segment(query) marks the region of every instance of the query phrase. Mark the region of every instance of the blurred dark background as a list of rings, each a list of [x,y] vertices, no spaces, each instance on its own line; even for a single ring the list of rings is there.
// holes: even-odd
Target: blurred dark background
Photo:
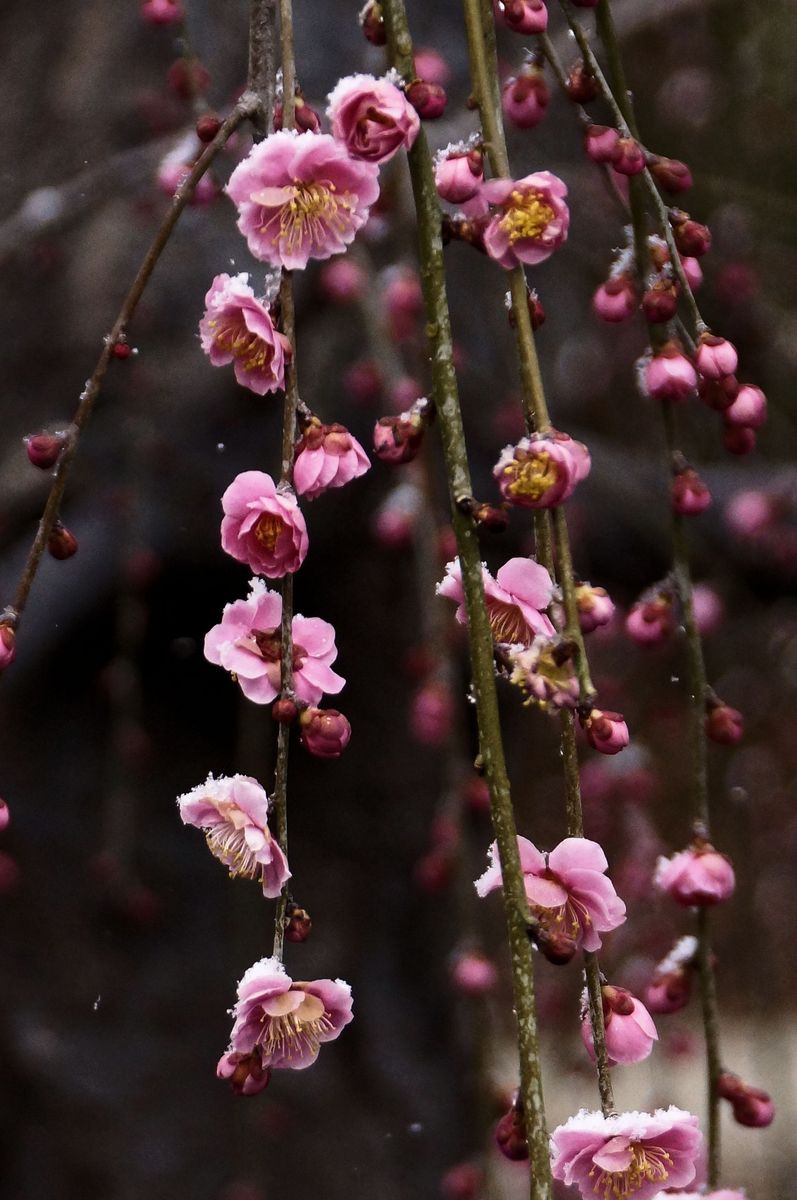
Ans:
[[[129,338],[138,353],[113,367],[81,447],[62,514],[81,547],[67,563],[45,558],[21,627],[17,660],[2,681],[3,793],[13,820],[0,842],[0,1194],[3,1200],[239,1200],[435,1196],[450,1165],[479,1157],[516,1078],[499,901],[476,903],[471,889],[491,837],[471,762],[476,750],[461,637],[429,586],[446,559],[445,501],[434,437],[421,466],[384,467],[308,506],[311,551],[296,581],[297,610],[334,622],[353,742],[339,763],[291,754],[290,853],[296,899],[314,915],[313,940],[287,954],[294,977],[341,976],[353,983],[356,1019],[308,1073],[283,1072],[257,1100],[237,1100],[214,1077],[238,977],[271,946],[272,907],[246,882],[232,882],[176,814],[175,797],[213,773],[253,772],[271,789],[272,722],[202,657],[202,637],[249,577],[219,550],[220,493],[241,469],[278,470],[280,402],[247,393],[200,353],[196,330],[211,277],[225,269],[262,275],[235,229],[233,207],[222,197],[186,211],[143,299]],[[686,451],[712,488],[714,505],[690,527],[696,574],[715,613],[705,646],[711,683],[748,723],[740,746],[709,748],[716,842],[737,865],[738,893],[715,919],[725,1065],[772,1092],[780,1114],[767,1132],[726,1124],[727,1180],[762,1200],[797,1196],[790,1118],[794,1089],[797,641],[793,370],[797,361],[794,4],[614,4],[648,147],[689,161],[697,181],[685,204],[715,234],[699,302],[709,323],[739,346],[742,377],[765,389],[771,417],[749,459],[724,452],[718,416],[693,402],[685,415]],[[3,412],[0,600],[10,601],[49,483],[26,460],[23,435],[65,426],[168,199],[156,187],[158,164],[193,127],[192,105],[166,76],[186,47],[177,30],[144,24],[135,1],[33,4],[5,0],[0,17],[0,254],[4,282],[0,329]],[[658,414],[634,392],[633,361],[645,349],[642,325],[601,326],[589,303],[624,235],[595,169],[582,154],[576,119],[555,92],[544,123],[510,138],[515,174],[551,168],[569,184],[573,220],[568,246],[531,273],[548,315],[538,342],[555,423],[591,445],[594,471],[570,505],[577,570],[625,607],[669,570],[667,479]],[[633,745],[615,761],[584,752],[587,834],[603,841],[631,919],[606,942],[605,967],[614,982],[638,989],[690,919],[650,894],[655,856],[686,844],[689,817],[683,645],[636,648],[618,623],[589,642],[603,705],[626,713]],[[398,343],[378,313],[394,267],[414,264],[403,161],[384,173],[384,199],[357,252],[374,281],[363,310],[330,302],[318,263],[297,280],[299,371],[303,399],[325,420],[342,420],[368,446],[372,421],[429,388],[419,320]],[[522,432],[501,270],[462,244],[448,249],[462,395],[478,496],[493,497],[490,470],[501,447]],[[504,689],[508,749],[521,831],[546,848],[565,832],[554,723]],[[577,1030],[579,972],[542,965],[538,972],[552,1124],[598,1099]],[[382,69],[382,54],[361,39],[354,4],[295,2],[299,76],[307,99],[320,108],[340,73]],[[661,1040],[648,1064],[616,1071],[622,1104],[702,1106],[701,1047],[695,1006],[658,1022]],[[187,0],[189,45],[210,73],[203,102],[223,111],[244,81],[247,5]],[[415,42],[444,54],[451,71],[448,112],[427,133],[438,147],[473,130],[459,5],[410,3]],[[471,945],[495,956],[502,982],[488,999],[465,996],[451,984],[452,956]],[[768,515],[753,539],[726,515],[731,498],[748,489],[763,494]],[[533,547],[523,515],[483,546],[492,567]],[[489,1159],[485,1197],[523,1194],[522,1172]],[[217,166],[221,183],[248,146],[245,133]],[[524,39],[501,39],[507,71],[521,64]],[[550,26],[566,62],[575,57],[553,4]],[[441,697],[450,682],[455,706],[449,721]],[[412,519],[419,503],[430,503],[433,519]],[[439,704],[438,725],[417,715]]]

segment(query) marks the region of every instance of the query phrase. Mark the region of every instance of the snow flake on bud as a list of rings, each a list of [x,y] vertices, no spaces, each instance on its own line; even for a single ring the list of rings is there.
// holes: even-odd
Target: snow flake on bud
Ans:
[[[43,433],[28,436],[24,438],[28,458],[33,465],[43,470],[47,470],[54,466],[58,461],[66,443],[66,433],[61,432],[53,434]]]
[[[653,357],[648,359],[643,370],[644,387],[648,395],[659,401],[681,402],[687,399],[697,386],[697,374],[693,365],[683,352],[680,343],[673,339],[657,350]]]
[[[233,363],[236,381],[259,395],[283,389],[285,363],[291,358],[292,348],[288,339],[275,328],[266,304],[256,298],[248,282],[248,274],[243,273],[233,277],[223,273],[215,277],[205,297],[206,311],[199,324],[201,347],[215,367]]]
[[[707,700],[704,726],[706,735],[711,740],[722,745],[734,745],[740,741],[744,733],[744,718],[740,712],[726,704],[717,697],[713,696]]]
[[[658,1037],[655,1025],[646,1007],[627,990],[611,985],[605,985],[601,988],[606,1046],[610,1065],[639,1063],[649,1056]],[[585,992],[582,1002],[582,1017],[581,1032],[582,1040],[591,1059],[595,1062],[595,1054],[591,1021]]]
[[[681,905],[687,907],[707,907],[723,902],[731,896],[735,888],[735,875],[729,859],[715,850],[711,844],[702,840],[697,840],[687,849],[677,853],[671,858],[660,857],[657,862],[653,884]]]
[[[488,254],[507,270],[521,264],[536,265],[549,257],[566,240],[569,226],[569,211],[565,200],[567,187],[558,177],[547,171],[539,171],[516,181],[493,179],[483,185],[482,196],[500,210],[491,220],[484,233],[484,245]]]
[[[574,644],[561,638],[548,638],[537,635],[528,649],[515,648],[510,654],[511,671],[511,682],[522,689],[527,696],[526,704],[538,704],[542,709],[551,708],[558,709],[577,706],[579,698],[579,685],[573,664]]]
[[[298,494],[312,501],[329,489],[340,487],[365,473],[371,465],[367,455],[358,441],[340,424],[323,424],[314,416],[305,428],[297,447],[293,473],[294,486]]]
[[[600,627],[606,626],[612,620],[616,607],[605,589],[585,582],[577,584],[575,591],[575,596],[579,620],[579,625],[582,633],[587,634]]]
[[[302,712],[299,719],[302,745],[315,757],[335,759],[339,758],[351,739],[351,727],[347,718],[339,710],[310,707]]]
[[[718,1091],[721,1098],[728,1100],[732,1107],[734,1118],[739,1124],[749,1127],[768,1127],[774,1119],[774,1105],[768,1093],[745,1083],[737,1076],[727,1071],[720,1074],[718,1081]]]
[[[671,488],[672,507],[675,512],[684,515],[693,515],[700,514],[708,508],[712,501],[711,494],[707,486],[693,469],[685,468],[677,473],[673,478]]]
[[[688,1004],[691,994],[692,974],[696,966],[698,946],[697,939],[691,935],[680,939],[673,947],[669,954],[656,966],[652,978],[645,991],[645,1002],[650,1011],[659,1014],[670,1014],[681,1010]]]
[[[585,716],[580,719],[590,745],[602,754],[613,755],[619,753],[629,744],[629,734],[627,725],[621,714],[594,708]]]
[[[588,475],[591,465],[590,455],[586,446],[552,429],[548,434],[523,438],[516,446],[505,447],[493,471],[503,497],[509,504],[529,508],[550,508],[562,503],[571,496],[577,484]]]
[[[257,470],[240,473],[221,497],[224,516],[221,527],[222,548],[236,560],[247,563],[255,573],[272,578],[280,578],[299,569],[306,555],[309,544],[305,521],[293,492],[282,485],[278,488],[270,476]]]
[[[514,32],[525,34],[533,34],[542,33],[546,30],[548,22],[548,12],[544,0],[493,0],[494,11],[498,21]]]
[[[534,62],[525,62],[517,75],[507,79],[502,88],[502,107],[505,117],[517,127],[523,129],[534,128],[541,122],[547,110],[550,99],[550,91],[543,72]]]
[[[407,412],[392,416],[388,415],[379,419],[374,427],[373,440],[374,452],[382,461],[395,464],[408,462],[415,458],[420,450],[427,424],[430,418],[431,408],[429,400],[422,396]]]
[[[74,534],[65,527],[60,521],[56,521],[50,533],[47,544],[48,551],[52,557],[58,560],[65,560],[75,555],[78,550],[78,541]]]
[[[353,158],[380,165],[390,160],[403,146],[408,149],[413,145],[420,128],[419,116],[403,92],[395,83],[366,74],[346,76],[340,80],[328,98],[327,115],[330,119],[333,136],[344,146]]]

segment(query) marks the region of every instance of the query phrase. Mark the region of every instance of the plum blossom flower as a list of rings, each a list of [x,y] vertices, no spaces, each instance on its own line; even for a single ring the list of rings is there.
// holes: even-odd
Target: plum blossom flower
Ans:
[[[235,675],[246,698],[258,704],[269,704],[279,695],[281,679],[281,656],[280,633],[283,598],[276,592],[270,591],[261,579],[250,580],[250,592],[246,599],[235,601],[225,606],[221,622],[207,633],[204,645],[205,658]],[[292,621],[293,661],[293,687],[297,698],[311,705],[317,704],[325,693],[338,694],[346,682],[330,665],[337,657],[334,628],[327,621],[316,617],[309,618],[296,614]]]
[[[511,682],[528,693],[528,703],[536,703],[544,708],[576,707],[579,699],[580,690],[572,659],[572,646],[560,638],[549,638],[537,635],[529,648],[515,650],[510,657],[512,667]]]
[[[291,875],[284,853],[269,831],[267,821],[269,802],[266,792],[255,779],[241,774],[216,778],[210,773],[205,783],[178,797],[180,815],[184,823],[200,828],[205,832],[208,847],[213,855],[228,867],[231,875],[260,880],[265,897],[276,898]]]
[[[702,1140],[697,1117],[671,1105],[667,1110],[657,1109],[654,1113],[628,1112],[606,1117],[598,1112],[581,1111],[554,1130],[551,1141],[553,1158],[552,1167],[554,1179],[577,1186],[584,1200],[615,1200],[651,1200],[664,1186],[668,1189],[682,1187],[692,1182],[696,1173],[695,1163]]]
[[[607,985],[602,988],[605,1040],[610,1065],[639,1063],[648,1057],[658,1036],[655,1025],[646,1007],[627,990]],[[582,1015],[581,1032],[582,1040],[591,1059],[595,1061],[593,1034],[586,991],[582,999]]]
[[[248,969],[238,985],[237,1002],[233,1010],[234,1021],[229,1049],[219,1064],[219,1071],[233,1059],[253,1055],[261,1071],[272,1068],[304,1069],[315,1062],[322,1044],[336,1039],[345,1025],[352,1020],[351,986],[341,980],[322,979],[294,983],[278,958],[263,958]]]
[[[362,446],[345,427],[339,424],[323,424],[314,416],[304,431],[296,453],[293,472],[293,482],[297,493],[312,501],[329,489],[339,487],[364,474],[370,467],[370,461]]]
[[[580,719],[590,745],[599,752],[610,755],[617,754],[629,744],[629,733],[627,725],[621,714],[614,712],[594,708],[586,715]]]
[[[481,195],[501,210],[491,220],[484,233],[484,243],[487,253],[506,269],[511,269],[522,263],[535,265],[545,260],[566,240],[569,224],[569,211],[564,199],[567,194],[567,187],[559,178],[547,171],[539,171],[516,181],[495,179],[483,184]]]
[[[548,933],[564,933],[579,948],[590,951],[599,949],[602,943],[599,934],[615,929],[625,921],[625,904],[617,895],[611,881],[604,875],[609,865],[601,847],[593,840],[577,837],[566,838],[550,853],[544,854],[526,838],[517,838],[526,894],[531,910]],[[494,842],[488,853],[490,866],[475,884],[478,895],[483,897],[503,884],[497,846]]]
[[[546,569],[532,559],[519,557],[508,560],[498,571],[494,579],[482,564],[482,575],[487,609],[494,640],[498,643],[530,646],[537,634],[553,637],[555,633],[552,623],[542,610],[548,607],[552,600],[554,585]],[[446,565],[446,577],[437,587],[437,593],[458,604],[456,618],[462,625],[467,621],[460,563],[458,558]]]
[[[671,858],[660,857],[657,862],[653,883],[660,889],[667,892],[677,903],[687,907],[702,907],[715,905],[728,899],[735,889],[735,874],[730,861],[709,843],[704,842],[677,853]]]
[[[243,273],[233,277],[223,273],[215,277],[205,298],[206,311],[199,325],[201,346],[214,366],[223,366],[233,362],[236,382],[260,395],[283,389],[285,360],[291,358],[292,348],[288,339],[275,329],[267,307],[262,301],[257,299],[248,283],[248,274]]]
[[[492,472],[506,502],[522,507],[533,508],[548,508],[558,505],[571,496],[578,482],[584,479],[590,471],[591,461],[587,447],[562,433],[552,430],[549,434],[522,438],[517,446],[506,446]]]
[[[232,173],[226,189],[239,210],[238,226],[255,258],[289,270],[305,268],[310,258],[325,259],[342,252],[368,218],[369,208],[379,194],[377,166],[351,158],[344,147],[329,135],[280,131],[258,143]]]
[[[280,578],[299,569],[306,555],[309,543],[305,521],[293,492],[283,485],[277,486],[269,475],[256,471],[247,471],[238,475],[221,497],[224,516],[221,527],[222,548],[236,560],[247,563],[254,572],[272,578]]]
[[[331,122],[333,136],[345,147],[351,157],[380,165],[390,160],[403,145],[408,149],[413,145],[420,128],[420,119],[402,90],[388,79],[365,74],[343,77],[329,96],[327,114]]]

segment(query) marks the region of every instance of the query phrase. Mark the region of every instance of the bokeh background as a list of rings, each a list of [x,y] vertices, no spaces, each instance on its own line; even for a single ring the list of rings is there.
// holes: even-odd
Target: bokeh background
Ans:
[[[246,882],[232,883],[176,814],[175,797],[213,773],[252,772],[270,787],[274,737],[268,713],[242,701],[234,684],[202,657],[202,639],[227,602],[245,593],[248,573],[219,550],[220,493],[241,469],[278,469],[279,401],[252,396],[202,356],[195,332],[211,277],[230,268],[261,274],[236,231],[225,197],[185,212],[130,330],[137,354],[113,367],[80,450],[62,515],[81,545],[71,561],[44,560],[21,628],[17,661],[2,680],[3,792],[13,816],[0,846],[0,1195],[5,1200],[249,1200],[436,1196],[448,1167],[480,1156],[516,1079],[499,901],[476,902],[470,881],[482,871],[490,830],[472,760],[476,750],[462,639],[432,585],[447,555],[444,492],[434,431],[422,462],[404,470],[376,464],[366,477],[308,507],[311,552],[296,582],[298,610],[335,623],[353,740],[335,764],[291,754],[290,829],[295,898],[314,915],[313,940],[288,952],[295,977],[344,976],[354,987],[356,1020],[308,1073],[284,1073],[255,1101],[235,1099],[213,1075],[227,1038],[236,979],[271,946],[271,906]],[[746,714],[747,735],[737,748],[709,748],[716,843],[733,856],[739,880],[735,899],[715,916],[725,1065],[773,1093],[779,1116],[766,1132],[725,1124],[728,1185],[746,1185],[757,1200],[797,1197],[793,1138],[797,721],[797,559],[794,376],[797,348],[794,125],[796,28],[793,2],[614,4],[647,145],[690,162],[697,180],[687,205],[715,234],[699,301],[710,324],[738,344],[744,376],[767,392],[771,418],[750,458],[725,453],[718,416],[694,402],[686,412],[687,451],[710,485],[715,503],[690,529],[696,577],[705,587],[708,671],[716,691]],[[10,601],[49,483],[25,458],[24,434],[64,427],[168,199],[157,188],[158,164],[192,128],[194,102],[175,92],[173,62],[185,49],[173,31],[143,24],[135,0],[33,5],[6,0],[0,13],[0,196],[2,461],[0,601]],[[584,158],[574,115],[551,81],[553,100],[542,126],[510,136],[515,174],[547,167],[571,188],[572,224],[568,246],[532,273],[548,316],[538,340],[555,423],[591,445],[594,470],[570,505],[577,570],[625,606],[669,571],[667,479],[658,414],[634,392],[633,362],[645,347],[642,325],[601,326],[589,303],[624,235],[594,167]],[[690,919],[651,894],[655,855],[683,846],[689,833],[684,651],[678,638],[652,651],[631,644],[618,623],[589,641],[603,704],[627,714],[633,745],[615,761],[584,751],[587,833],[603,841],[631,918],[607,943],[604,965],[612,981],[638,989]],[[384,199],[356,253],[373,281],[363,306],[333,304],[317,263],[296,281],[302,398],[327,421],[341,420],[368,445],[372,422],[428,388],[421,322],[413,317],[399,339],[383,309],[396,270],[415,264],[403,161],[384,174]],[[490,470],[501,446],[521,432],[514,353],[504,310],[502,272],[469,247],[448,248],[463,403],[478,496],[493,497]],[[555,725],[503,688],[507,741],[520,830],[547,848],[564,836]],[[578,1033],[579,971],[540,964],[539,983],[551,1123],[598,1099]],[[295,3],[299,75],[307,99],[320,107],[340,73],[382,69],[382,53],[362,40],[353,3]],[[659,1022],[661,1040],[648,1064],[616,1071],[622,1104],[702,1106],[700,1034],[694,1007]],[[202,103],[224,110],[244,81],[247,7],[237,0],[187,0],[190,45],[210,74]],[[440,147],[472,130],[464,35],[457,3],[409,4],[416,43],[444,54],[451,71],[448,113],[427,132]],[[469,998],[452,985],[451,965],[466,946],[494,956],[502,980],[489,998]],[[757,537],[745,537],[727,516],[730,500],[749,489],[770,499]],[[523,516],[483,544],[491,566],[534,548]],[[487,1155],[486,1197],[522,1195],[522,1171]],[[524,39],[501,40],[507,71],[521,64]],[[221,183],[248,146],[245,134],[217,166]],[[551,29],[566,62],[575,56],[552,5]]]

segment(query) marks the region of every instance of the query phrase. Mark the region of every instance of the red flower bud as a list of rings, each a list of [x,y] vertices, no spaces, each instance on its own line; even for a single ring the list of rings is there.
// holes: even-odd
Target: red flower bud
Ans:
[[[512,1161],[526,1161],[529,1157],[529,1153],[522,1110],[517,1101],[499,1121],[495,1129],[495,1138],[499,1149],[504,1156]]]
[[[8,806],[4,800],[0,799],[0,832],[3,832],[7,827],[10,821],[10,812]]]
[[[671,491],[673,510],[682,515],[694,515],[702,513],[711,504],[712,496],[707,486],[693,469],[687,468],[674,475]]]
[[[572,101],[581,104],[585,104],[596,98],[600,91],[598,81],[582,60],[570,67],[567,82],[567,94]]]
[[[631,137],[619,137],[611,159],[611,165],[616,172],[628,176],[637,175],[645,169],[645,158],[644,153],[636,140]]]
[[[706,226],[691,219],[688,214],[680,210],[670,210],[670,220],[676,245],[680,254],[695,258],[699,258],[708,252],[711,246],[712,238],[709,230]]]
[[[650,161],[649,168],[656,182],[663,190],[673,194],[688,190],[692,187],[693,181],[691,173],[687,165],[681,161],[664,157],[655,157]]]
[[[698,384],[698,392],[701,399],[707,406],[717,411],[724,411],[732,405],[739,391],[739,385],[735,375],[727,375],[718,379],[709,379],[702,376]]]
[[[754,429],[744,426],[727,425],[723,433],[723,444],[730,453],[741,456],[751,453],[754,449],[756,444],[756,435]]]
[[[299,711],[294,701],[286,697],[275,700],[272,706],[271,711],[272,718],[279,723],[286,724],[292,723],[296,718]]]
[[[407,99],[422,119],[431,120],[439,118],[444,111],[447,103],[447,94],[441,85],[415,79],[407,86],[405,94]]]
[[[15,631],[11,625],[7,624],[0,624],[0,672],[7,667],[14,661],[16,650],[16,636]]]
[[[112,353],[115,358],[119,360],[125,360],[131,356],[132,351],[128,342],[119,340],[115,343],[112,349]]]
[[[308,939],[312,930],[312,921],[308,911],[290,902],[286,908],[285,939],[294,943],[302,943]]]
[[[734,745],[742,738],[744,731],[744,718],[740,712],[719,700],[709,706],[704,725],[706,736],[714,742],[724,745]]]
[[[48,550],[51,556],[59,560],[64,560],[73,556],[78,551],[78,543],[75,536],[58,521],[51,531],[48,541]]]
[[[45,470],[55,465],[61,454],[66,440],[63,434],[50,434],[43,433],[29,436],[24,439],[29,460],[36,467]]]
[[[678,290],[676,285],[670,281],[660,280],[653,284],[643,295],[641,302],[641,307],[645,317],[650,323],[662,323],[670,320],[677,314],[678,298]]]
[[[359,15],[359,19],[363,34],[370,43],[377,46],[385,46],[387,39],[381,5],[377,0],[369,0]]]
[[[321,125],[320,118],[316,110],[301,97],[297,95],[295,99],[294,116],[295,128],[300,132],[310,132],[315,133],[320,131]],[[274,108],[273,123],[273,131],[280,131],[283,127],[283,103],[277,103]]]
[[[222,121],[215,113],[206,113],[197,120],[196,127],[196,134],[199,140],[203,143],[211,143],[221,128]]]

